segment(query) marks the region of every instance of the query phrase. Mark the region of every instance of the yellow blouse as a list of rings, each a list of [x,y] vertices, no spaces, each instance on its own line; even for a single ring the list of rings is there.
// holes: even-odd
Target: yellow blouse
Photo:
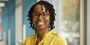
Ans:
[[[52,30],[50,32],[46,33],[43,37],[42,41],[39,42],[38,45],[67,45],[67,40],[66,42],[65,38],[60,35],[56,33]],[[35,45],[36,44],[37,36],[36,34],[32,34],[32,35],[25,39],[24,44],[22,45]]]

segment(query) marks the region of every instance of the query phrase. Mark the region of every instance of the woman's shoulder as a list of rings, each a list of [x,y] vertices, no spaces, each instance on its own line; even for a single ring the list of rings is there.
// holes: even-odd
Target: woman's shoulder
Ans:
[[[54,32],[53,31],[53,35],[57,38],[55,38],[55,43],[56,45],[60,43],[60,44],[64,45],[68,45],[67,44],[66,38],[61,35],[61,34]]]
[[[29,43],[31,39],[32,40],[35,35],[36,34],[31,34],[31,35],[27,37],[24,41],[23,45],[29,44],[28,41]]]
[[[67,45],[67,41],[65,37],[61,36],[57,36],[55,41],[55,45]]]
[[[54,32],[52,32],[52,36],[53,34],[55,38],[56,36],[56,40],[61,41],[59,40],[66,41],[66,38],[61,35],[61,34]]]
[[[30,39],[34,37],[35,35],[36,34],[31,34],[31,35],[26,38],[26,39]]]
[[[52,34],[53,35],[57,37],[62,37],[62,35],[53,31]]]

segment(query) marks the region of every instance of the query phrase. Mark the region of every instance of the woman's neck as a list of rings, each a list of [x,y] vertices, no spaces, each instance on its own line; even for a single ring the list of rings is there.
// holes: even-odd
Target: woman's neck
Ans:
[[[37,36],[41,38],[43,37],[43,35],[49,32],[49,29],[45,29],[41,30],[37,30],[37,34],[39,34]]]

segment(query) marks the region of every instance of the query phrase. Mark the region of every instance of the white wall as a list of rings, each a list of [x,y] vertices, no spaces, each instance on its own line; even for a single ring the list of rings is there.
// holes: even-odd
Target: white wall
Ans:
[[[15,45],[22,45],[23,39],[23,26],[22,28],[23,20],[23,9],[22,0],[16,0],[15,6],[16,4],[15,13]]]
[[[87,45],[90,45],[90,0],[87,0]]]

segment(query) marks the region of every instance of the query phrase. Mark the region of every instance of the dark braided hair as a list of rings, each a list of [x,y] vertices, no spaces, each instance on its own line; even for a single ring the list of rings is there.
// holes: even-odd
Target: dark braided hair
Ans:
[[[50,14],[50,22],[49,27],[51,31],[54,27],[55,28],[54,24],[55,18],[55,14],[56,16],[55,11],[53,7],[53,5],[46,1],[40,1],[38,2],[32,6],[28,13],[28,17],[30,18],[27,19],[31,22],[28,22],[31,24],[30,28],[31,26],[33,30],[34,29],[36,32],[36,29],[33,23],[33,15],[32,14],[34,10],[35,6],[39,4],[39,5],[43,5],[44,6],[46,11],[48,10]]]

